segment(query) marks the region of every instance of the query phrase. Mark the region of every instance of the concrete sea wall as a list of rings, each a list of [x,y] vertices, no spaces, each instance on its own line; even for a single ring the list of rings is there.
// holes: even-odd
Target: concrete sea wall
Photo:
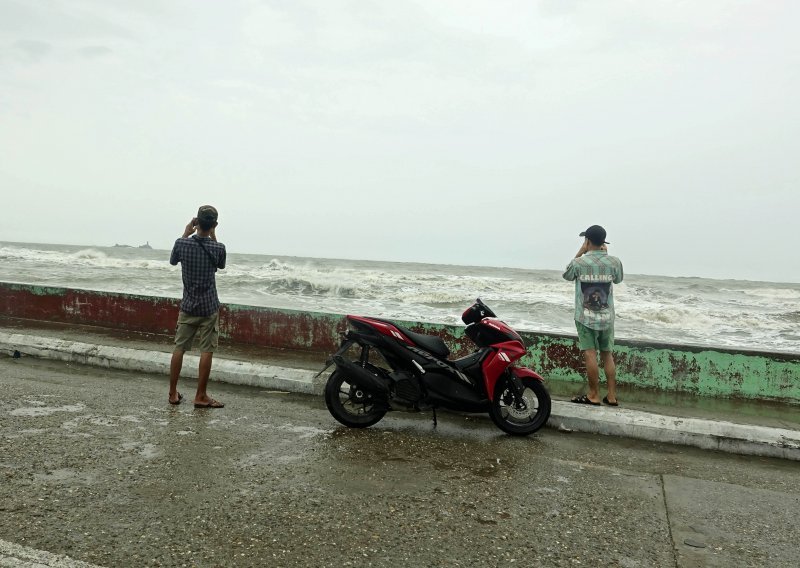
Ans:
[[[800,354],[791,354],[664,344],[618,340],[615,352],[619,383],[640,387],[713,396],[783,401],[800,403]],[[174,332],[178,311],[179,299],[12,283],[0,283],[0,315],[20,319],[87,325],[139,332],[170,335]],[[331,353],[337,348],[346,324],[345,315],[287,310],[264,307],[224,304],[221,309],[220,332],[225,341],[268,347]],[[579,382],[585,380],[581,354],[575,343],[575,336],[521,331],[529,350],[521,363],[552,379]],[[439,335],[450,347],[455,357],[473,350],[463,327],[419,322],[397,322],[416,332]]]

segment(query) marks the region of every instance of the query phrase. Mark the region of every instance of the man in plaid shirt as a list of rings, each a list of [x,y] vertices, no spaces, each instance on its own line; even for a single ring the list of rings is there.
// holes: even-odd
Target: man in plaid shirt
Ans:
[[[583,244],[563,274],[565,280],[575,281],[575,320],[579,341],[579,348],[583,351],[588,377],[589,393],[573,398],[571,402],[598,406],[601,404],[599,390],[599,369],[597,355],[599,351],[606,378],[608,394],[601,401],[607,405],[618,406],[616,395],[616,371],[613,356],[615,310],[614,312],[613,284],[620,283],[623,279],[623,269],[621,261],[616,257],[608,255],[605,228],[594,224],[578,236],[585,237]]]
[[[183,237],[176,240],[170,256],[170,265],[182,264],[183,293],[175,338],[176,347],[172,356],[170,371],[169,404],[178,405],[184,398],[176,389],[182,367],[184,352],[191,349],[193,339],[197,337],[200,356],[197,390],[193,401],[195,408],[221,408],[225,405],[210,397],[206,391],[212,364],[213,352],[218,347],[219,325],[219,301],[216,288],[215,274],[218,269],[225,269],[226,251],[224,244],[217,242],[215,232],[219,212],[213,207],[205,204],[199,208],[197,216],[186,225]]]

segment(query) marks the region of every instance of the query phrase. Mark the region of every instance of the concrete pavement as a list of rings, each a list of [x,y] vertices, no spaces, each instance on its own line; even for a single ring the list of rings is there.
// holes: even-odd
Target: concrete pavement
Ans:
[[[565,431],[574,431],[626,437],[657,442],[680,444],[741,454],[800,460],[800,423],[783,420],[765,422],[746,415],[737,415],[735,421],[727,416],[694,416],[665,407],[651,404],[639,409],[625,406],[617,408],[576,405],[554,397],[553,410],[548,426]],[[0,328],[0,352],[92,365],[123,370],[160,374],[168,374],[171,346],[168,338],[135,334],[122,337],[95,329],[43,325],[37,329],[29,329],[19,325],[14,328],[8,327]],[[321,394],[325,378],[314,378],[324,359],[324,355],[238,347],[221,351],[222,356],[215,359],[211,380],[307,394]],[[183,367],[184,376],[196,377],[197,358],[188,354]],[[791,413],[794,409],[782,409]]]
[[[224,410],[193,409],[191,404],[167,405],[165,376],[38,359],[0,357],[0,540],[19,548],[0,548],[0,566],[70,566],[69,561],[104,566],[438,567],[457,566],[626,567],[795,567],[800,497],[797,465],[791,461],[707,451],[684,446],[548,429],[523,439],[503,435],[488,420],[443,412],[435,429],[428,413],[392,413],[372,428],[354,431],[336,424],[319,397],[261,388],[213,383],[211,393],[228,404]],[[182,379],[180,390],[191,393],[193,380]]]

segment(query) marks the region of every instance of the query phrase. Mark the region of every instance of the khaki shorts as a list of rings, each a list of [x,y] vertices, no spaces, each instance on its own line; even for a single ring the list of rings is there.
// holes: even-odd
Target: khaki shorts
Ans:
[[[209,316],[192,316],[180,311],[177,326],[175,340],[176,349],[187,351],[191,350],[193,339],[197,336],[199,352],[214,352],[218,346],[219,330],[219,311]]]
[[[598,350],[604,352],[609,352],[613,350],[614,344],[614,331],[613,326],[605,330],[596,330],[588,327],[576,321],[575,322],[578,334],[579,344],[580,351],[593,350]]]

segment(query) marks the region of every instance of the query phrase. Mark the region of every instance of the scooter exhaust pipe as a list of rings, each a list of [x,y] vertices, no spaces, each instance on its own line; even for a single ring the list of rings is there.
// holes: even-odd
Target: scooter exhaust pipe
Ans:
[[[374,393],[389,394],[389,389],[387,384],[379,378],[364,368],[345,359],[340,355],[334,355],[333,360],[337,368],[347,377],[348,381],[355,384],[366,391]]]

